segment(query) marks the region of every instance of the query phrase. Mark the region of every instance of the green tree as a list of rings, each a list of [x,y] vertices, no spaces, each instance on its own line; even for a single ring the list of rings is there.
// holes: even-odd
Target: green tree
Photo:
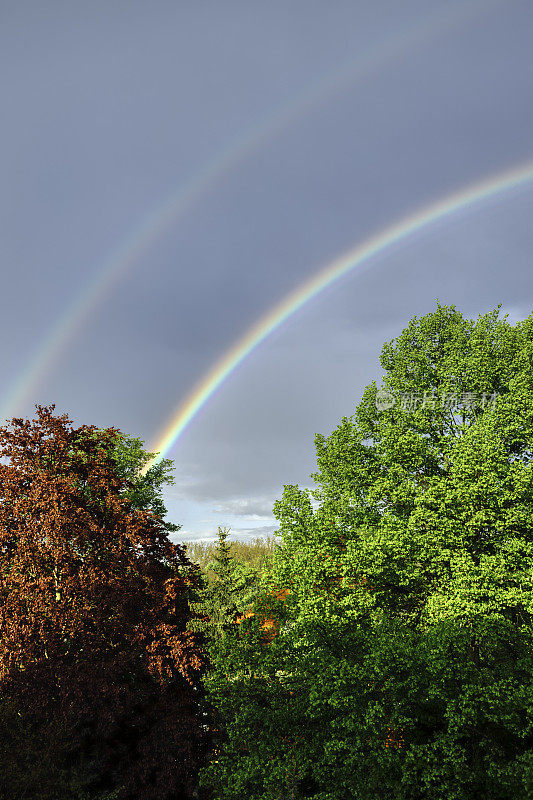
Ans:
[[[270,646],[235,650],[232,667],[240,678],[225,681],[221,673],[213,696],[229,717],[222,755],[204,773],[217,798],[263,800],[285,797],[312,797],[321,800],[376,800],[386,795],[397,800],[522,800],[533,797],[532,717],[533,503],[533,315],[513,327],[497,310],[473,320],[465,319],[454,307],[438,306],[432,314],[412,320],[398,338],[384,345],[380,360],[385,373],[379,395],[375,381],[366,389],[353,417],[345,418],[329,437],[316,436],[317,466],[312,493],[289,485],[275,508],[284,544],[275,556],[270,583],[290,590],[280,614],[280,633]]]
[[[181,526],[166,520],[167,511],[162,496],[162,490],[165,485],[174,485],[173,464],[172,460],[164,458],[144,472],[144,468],[150,463],[156,454],[145,450],[144,443],[141,439],[119,432],[110,449],[110,453],[116,465],[116,470],[125,485],[124,496],[128,498],[133,508],[143,511],[150,511],[158,518],[165,529],[169,534],[179,531]]]
[[[233,542],[228,541],[229,529],[219,527],[216,547],[212,551],[213,558],[205,567],[204,587],[199,594],[199,601],[192,605],[196,617],[189,623],[193,630],[203,631],[205,638],[205,647],[209,657],[209,669],[204,681],[210,705],[206,707],[206,720],[212,735],[212,761],[217,764],[220,753],[227,736],[227,730],[236,713],[234,691],[227,692],[228,682],[231,686],[239,681],[242,669],[249,677],[251,669],[251,651],[259,646],[258,626],[260,618],[255,619],[261,572],[248,563],[237,562],[233,554]],[[249,700],[251,709],[254,700],[250,695]]]
[[[205,571],[209,577],[204,578],[204,585],[199,594],[199,600],[193,604],[196,617],[191,621],[191,627],[196,630],[203,630],[206,634],[208,643],[212,650],[217,641],[235,633],[235,622],[238,615],[243,612],[250,594],[250,590],[257,578],[257,572],[250,566],[236,562],[232,552],[232,542],[228,541],[229,528],[219,527],[216,546],[213,552],[213,559],[205,566]]]

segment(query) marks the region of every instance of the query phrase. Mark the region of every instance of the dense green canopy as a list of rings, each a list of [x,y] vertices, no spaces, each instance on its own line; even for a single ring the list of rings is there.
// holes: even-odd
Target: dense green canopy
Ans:
[[[520,800],[533,797],[532,724],[533,476],[531,464],[533,437],[533,316],[514,326],[499,317],[499,309],[476,320],[465,319],[455,308],[438,305],[433,314],[413,319],[398,338],[382,347],[381,364],[385,371],[382,387],[368,386],[353,417],[344,419],[330,437],[316,436],[317,468],[313,493],[289,485],[275,507],[283,542],[268,580],[270,589],[288,588],[290,593],[278,609],[280,633],[269,646],[262,642],[257,615],[249,621],[249,636],[236,638],[210,676],[210,691],[226,722],[219,753],[203,777],[220,800],[311,797],[323,800],[419,800]]]

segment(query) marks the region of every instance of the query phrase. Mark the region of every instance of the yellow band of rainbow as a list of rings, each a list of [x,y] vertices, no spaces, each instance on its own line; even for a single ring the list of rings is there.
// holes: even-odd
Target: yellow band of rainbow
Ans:
[[[270,334],[314,297],[340,279],[387,249],[427,227],[482,201],[524,185],[533,180],[533,160],[519,166],[464,188],[397,222],[337,258],[277,304],[263,316],[218,360],[177,408],[160,432],[150,450],[159,454],[145,468],[145,472],[155,463],[168,454],[187,426],[220,386],[233,372]]]

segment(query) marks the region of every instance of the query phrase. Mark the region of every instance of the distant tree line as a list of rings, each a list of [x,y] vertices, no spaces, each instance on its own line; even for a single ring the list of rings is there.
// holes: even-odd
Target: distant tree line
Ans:
[[[255,537],[244,540],[228,540],[231,556],[236,563],[247,565],[262,572],[269,562],[269,558],[280,543],[273,535],[266,537]],[[211,541],[184,541],[183,543],[186,548],[187,555],[191,561],[199,566],[202,571],[209,579],[213,574],[211,566],[216,560],[219,543],[218,539]]]

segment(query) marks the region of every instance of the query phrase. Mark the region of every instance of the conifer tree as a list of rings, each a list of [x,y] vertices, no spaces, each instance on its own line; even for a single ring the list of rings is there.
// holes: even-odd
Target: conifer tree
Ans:
[[[230,531],[224,527],[218,527],[217,544],[212,561],[205,570],[210,574],[209,580],[204,580],[204,587],[199,595],[199,599],[193,606],[196,616],[191,622],[192,629],[206,632],[208,643],[213,643],[235,633],[235,623],[237,615],[242,612],[246,589],[252,584],[255,575],[253,570],[247,569],[236,563],[231,551],[232,545],[228,540]]]

